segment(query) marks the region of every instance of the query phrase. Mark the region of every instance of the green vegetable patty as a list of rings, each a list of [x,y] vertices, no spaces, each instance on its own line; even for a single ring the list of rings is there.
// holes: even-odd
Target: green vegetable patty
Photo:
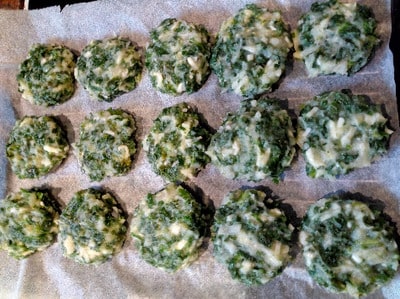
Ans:
[[[154,194],[148,194],[146,198],[141,202],[134,212],[131,225],[131,234],[139,251],[142,258],[147,262],[156,267],[170,272],[174,272],[190,264],[198,258],[208,222],[206,214],[202,204],[198,203],[187,190],[180,186],[173,184],[168,184],[165,189]]]
[[[352,95],[349,90],[340,92],[326,92],[305,103],[300,112],[300,116],[298,120],[298,143],[301,148],[305,158],[307,175],[313,178],[323,177],[330,178],[350,172],[354,169],[368,166],[374,161],[387,152],[388,141],[391,133],[386,124],[387,120],[382,114],[381,107],[368,102],[365,95]]]
[[[266,9],[250,4],[241,9],[236,15],[230,18],[223,23],[219,31],[216,44],[212,51],[211,63],[211,67],[217,76],[221,87],[225,90],[230,90],[239,95],[246,97],[251,97],[265,92],[270,90],[272,85],[279,80],[285,68],[286,58],[292,46],[290,35],[279,11],[270,12]]]
[[[136,151],[136,146],[134,138],[134,134],[136,130],[135,122],[132,116],[120,109],[113,109],[109,109],[92,113],[80,124],[79,140],[75,145],[75,151],[82,169],[89,177],[93,181],[99,181],[109,176],[118,176],[126,174],[131,168],[133,157]]]
[[[66,46],[58,45],[36,44],[30,50],[27,59],[22,62],[19,68],[19,73],[17,74],[18,90],[22,93],[22,97],[33,104],[47,106],[53,106],[64,102],[72,96],[75,90],[74,79],[75,56]]]
[[[60,218],[60,226],[59,239],[64,256],[72,259],[81,264],[99,264],[104,262],[120,251],[126,237],[127,227],[126,215],[119,205],[116,199],[109,193],[94,189],[86,189],[76,193],[62,212]]]
[[[207,153],[211,159],[211,163],[218,168],[223,175],[229,178],[238,179],[243,179],[251,181],[258,181],[270,177],[277,181],[285,168],[289,166],[295,153],[295,142],[291,120],[286,110],[280,108],[279,100],[266,98],[255,100],[248,100],[242,101],[239,111],[235,113],[228,113],[222,124],[215,135],[212,138]]]
[[[220,208],[216,212],[214,223],[212,228],[214,249],[213,253],[217,260],[227,267],[232,277],[243,283],[250,285],[256,285],[266,283],[283,271],[291,258],[289,253],[291,242],[293,228],[288,222],[284,213],[270,202],[271,207],[267,208],[265,201],[267,200],[265,193],[252,189],[247,190],[237,190],[230,193],[225,197]]]
[[[300,18],[295,36],[295,40],[296,50],[295,57],[302,59],[305,63],[306,68],[310,77],[326,74],[331,74],[350,75],[360,70],[368,62],[374,49],[379,43],[379,39],[375,33],[376,23],[371,9],[361,4],[355,2],[351,3],[345,3],[335,0],[330,0],[325,2],[317,2],[312,5],[310,11]]]
[[[380,287],[394,277],[397,271],[399,256],[398,248],[393,236],[393,228],[387,221],[380,212],[371,209],[364,203],[355,200],[330,197],[319,200],[309,208],[303,220],[300,236],[300,242],[303,247],[303,255],[308,272],[319,285],[333,292],[347,293],[355,297],[364,296]]]
[[[4,199],[0,201],[0,248],[8,251],[9,255],[17,259],[22,259],[34,253],[34,252],[43,250],[52,244],[58,232],[58,221],[59,217],[58,206],[46,191],[27,190],[21,189],[20,191],[9,195]]]
[[[146,151],[148,159],[151,164],[154,171],[166,179],[172,182],[179,181],[184,181],[192,178],[209,162],[209,158],[205,153],[210,140],[211,135],[207,128],[202,124],[199,114],[190,106],[186,103],[181,103],[170,107],[164,108],[157,118],[156,118],[150,131],[143,141],[143,149]]]
[[[91,97],[100,101],[105,101],[110,102],[119,95],[129,92],[135,88],[140,80],[142,72],[143,66],[141,53],[138,48],[128,39],[120,37],[116,37],[103,40],[96,40],[92,41],[83,49],[81,54],[78,58],[75,70],[75,76],[77,80],[88,92]]]
[[[21,179],[30,178],[37,178],[45,175],[58,166],[66,157],[69,149],[69,145],[64,131],[57,122],[55,118],[51,116],[27,116],[17,121],[11,132],[7,145],[6,150],[7,157],[15,174]]]
[[[185,92],[192,93],[200,89],[207,79],[210,72],[209,66],[210,50],[211,47],[209,34],[203,26],[189,23],[182,20],[173,19],[169,18],[164,20],[158,27],[151,31],[151,42],[147,49],[145,62],[148,69],[153,87],[162,92],[174,95],[179,95]]]

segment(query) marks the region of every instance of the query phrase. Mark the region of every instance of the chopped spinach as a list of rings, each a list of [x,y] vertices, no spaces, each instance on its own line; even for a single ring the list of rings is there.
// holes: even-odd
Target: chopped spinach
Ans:
[[[20,191],[10,194],[4,199],[0,201],[0,248],[6,250],[9,255],[17,259],[22,259],[38,251],[43,250],[52,244],[58,232],[59,207],[47,191],[31,190],[21,189]]]
[[[209,158],[205,152],[210,141],[211,135],[207,127],[203,124],[199,114],[189,105],[184,102],[173,106],[165,108],[154,121],[153,125],[149,133],[145,138],[143,142],[143,147],[147,154],[147,158],[151,164],[154,171],[171,182],[184,181],[193,177],[209,162]]]
[[[148,194],[146,198],[141,202],[134,212],[131,224],[131,234],[142,258],[147,262],[154,266],[170,272],[174,272],[190,264],[198,258],[205,234],[211,220],[207,206],[195,200],[193,196],[184,187],[173,184],[168,184],[166,188],[154,194]]]
[[[75,145],[75,152],[83,172],[88,175],[92,181],[100,181],[106,177],[123,175],[130,171],[134,155],[136,151],[136,144],[134,138],[136,129],[133,117],[121,109],[111,109],[91,113],[80,125],[79,139]]]
[[[148,70],[153,87],[162,92],[174,95],[179,95],[183,93],[192,93],[200,89],[207,79],[210,73],[209,62],[211,47],[210,37],[205,27],[172,18],[163,20],[159,26],[151,31],[151,42],[147,49],[145,57],[145,63]]]
[[[284,71],[287,56],[292,46],[289,32],[286,25],[282,19],[281,13],[277,11],[271,12],[266,9],[251,4],[246,6],[242,9],[234,16],[225,21],[222,25],[217,38],[216,44],[212,51],[211,62],[211,68],[217,76],[221,87],[225,90],[232,91],[247,98],[258,95],[270,90],[273,84],[278,81]]]
[[[393,235],[393,229],[380,212],[372,209],[364,203],[355,200],[333,196],[322,199],[310,206],[303,220],[300,236],[300,242],[303,247],[303,254],[308,272],[317,283],[331,291],[339,293],[347,293],[355,297],[363,296],[375,290],[393,278],[397,271],[399,258],[398,248]]]
[[[212,237],[214,248],[213,254],[219,262],[227,267],[232,277],[248,285],[256,285],[266,283],[277,275],[281,273],[291,259],[289,252],[293,229],[283,212],[277,208],[267,208],[264,202],[267,199],[265,193],[252,189],[246,190],[237,190],[226,195],[221,206],[216,212],[212,229]]]
[[[75,70],[75,76],[77,80],[88,92],[91,97],[100,101],[104,101],[111,102],[118,96],[131,91],[135,89],[141,78],[143,66],[141,50],[133,43],[128,39],[120,37],[115,37],[110,39],[100,40],[93,40],[83,49],[81,54],[78,58]]]
[[[6,147],[6,154],[14,173],[21,179],[29,178],[29,179],[41,177],[47,174],[61,164],[66,157],[69,149],[69,145],[66,137],[66,133],[53,116],[26,116],[17,121],[10,134]]]
[[[219,169],[223,175],[229,178],[238,179],[243,179],[251,181],[259,181],[268,177],[278,182],[285,168],[289,166],[295,153],[295,142],[291,120],[286,110],[280,108],[279,100],[266,98],[262,98],[257,100],[247,100],[243,101],[238,112],[234,113],[229,113],[224,120],[221,126],[211,139],[207,152],[211,159],[211,163]]]
[[[389,139],[392,132],[387,126],[387,120],[382,114],[380,106],[372,104],[363,95],[353,95],[348,89],[340,92],[326,92],[305,103],[301,109],[298,121],[298,143],[305,157],[307,175],[314,178],[321,177],[331,178],[348,173],[354,169],[367,166],[386,153]]]
[[[74,54],[70,50],[64,46],[58,45],[36,44],[30,49],[28,57],[20,64],[19,71],[17,75],[18,86],[18,90],[22,93],[22,97],[36,105],[51,106],[60,104],[71,98],[75,90],[74,68],[76,59]]]
[[[304,60],[307,71],[311,77],[325,74],[333,74],[350,75],[359,71],[370,59],[374,50],[379,43],[379,38],[375,32],[376,26],[376,21],[373,16],[371,9],[362,4],[354,3],[345,3],[335,0],[330,0],[325,2],[316,2],[311,6],[311,10],[300,18],[296,34],[298,49],[297,47],[295,56]]]
[[[127,227],[127,221],[125,213],[121,208],[115,198],[109,193],[100,190],[92,189],[85,189],[76,193],[61,213],[59,224],[60,225],[59,238],[64,256],[72,259],[79,263],[86,264],[100,264],[111,258],[115,254],[119,252],[126,237]]]

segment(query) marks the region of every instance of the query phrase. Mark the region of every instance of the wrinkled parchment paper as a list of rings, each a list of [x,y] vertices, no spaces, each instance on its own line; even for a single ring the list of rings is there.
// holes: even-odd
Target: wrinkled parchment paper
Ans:
[[[221,93],[215,75],[211,75],[203,88],[195,94],[172,97],[154,91],[146,72],[137,89],[109,103],[100,103],[89,99],[88,95],[79,85],[73,98],[60,106],[49,108],[33,106],[19,96],[15,78],[19,63],[24,60],[31,45],[35,43],[62,43],[79,53],[89,41],[119,35],[130,38],[144,48],[149,40],[149,31],[166,18],[173,17],[205,25],[211,34],[216,34],[223,20],[232,15],[250,1],[164,0],[135,1],[121,0],[108,0],[68,6],[61,11],[59,7],[33,11],[0,11],[0,197],[21,188],[48,187],[63,207],[76,191],[93,186],[101,187],[112,192],[130,215],[146,193],[161,190],[166,183],[152,172],[140,145],[133,169],[127,176],[107,179],[99,183],[92,183],[79,170],[77,161],[72,152],[57,171],[37,180],[19,180],[11,171],[5,156],[5,144],[15,120],[26,115],[52,114],[61,118],[68,130],[68,138],[71,143],[76,141],[79,124],[89,112],[115,107],[120,107],[132,113],[137,121],[139,144],[162,108],[184,101],[194,104],[213,128],[218,128],[226,112],[237,110],[241,98],[231,93]],[[232,280],[227,270],[213,259],[211,243],[197,262],[175,274],[169,274],[154,268],[141,260],[129,236],[122,251],[110,261],[96,267],[80,265],[63,257],[58,242],[49,248],[22,261],[16,261],[0,251],[0,298],[266,298],[348,298],[329,293],[314,284],[305,270],[301,253],[297,254],[292,264],[278,277],[269,283],[259,287],[246,287]],[[339,190],[362,194],[383,204],[384,210],[396,223],[400,223],[399,211],[400,195],[400,150],[392,55],[388,47],[391,28],[390,15],[390,1],[367,0],[359,2],[372,6],[379,24],[378,30],[382,43],[370,63],[357,74],[351,77],[329,76],[309,79],[301,62],[296,61],[290,64],[283,79],[271,96],[287,99],[290,108],[298,115],[300,103],[322,92],[349,88],[356,94],[368,94],[373,101],[384,105],[392,127],[396,132],[392,137],[388,155],[370,167],[356,171],[333,181],[306,178],[302,156],[298,157],[278,185],[266,180],[256,184],[225,179],[210,164],[193,182],[218,208],[225,193],[243,186],[265,186],[286,203],[292,206],[298,217],[302,217],[309,205],[325,195]],[[312,0],[254,1],[265,7],[280,9],[286,21],[294,28],[299,17],[310,8]],[[400,276],[398,275],[391,283],[367,298],[400,298]]]

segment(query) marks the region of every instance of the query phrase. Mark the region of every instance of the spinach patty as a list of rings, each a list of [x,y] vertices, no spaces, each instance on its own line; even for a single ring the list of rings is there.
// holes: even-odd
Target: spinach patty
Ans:
[[[355,297],[363,296],[375,290],[393,278],[397,271],[399,256],[398,248],[393,236],[393,228],[379,211],[372,209],[362,202],[346,198],[328,197],[320,200],[310,206],[303,220],[300,236],[300,242],[303,247],[304,260],[308,271],[312,278],[321,286],[331,291],[339,293],[347,293]]]
[[[30,50],[27,59],[22,62],[19,67],[19,73],[17,74],[18,90],[22,93],[22,97],[32,103],[37,105],[50,106],[60,104],[71,98],[75,90],[74,80],[75,55],[67,48],[61,45],[35,44]]]
[[[392,131],[386,126],[387,120],[382,114],[381,107],[368,102],[365,95],[353,95],[348,89],[341,92],[326,92],[305,103],[300,112],[300,116],[298,120],[298,143],[301,148],[305,158],[307,175],[313,178],[323,177],[330,178],[350,172],[354,169],[368,166],[386,152],[389,138]]]
[[[104,262],[120,251],[126,237],[127,227],[126,215],[119,205],[116,199],[109,193],[94,189],[86,189],[76,193],[62,212],[60,218],[59,239],[64,256],[82,264],[99,264]]]
[[[164,108],[160,114],[155,120],[149,133],[145,138],[143,142],[143,149],[146,151],[148,159],[151,164],[154,171],[169,181],[173,182],[178,181],[184,181],[192,178],[210,161],[205,152],[209,143],[211,134],[201,121],[199,115],[191,106],[186,103],[181,103],[170,107]]]
[[[232,277],[243,283],[250,285],[255,285],[267,283],[277,275],[281,273],[291,259],[289,252],[292,238],[293,226],[289,224],[285,215],[279,208],[273,207],[273,203],[269,202],[270,207],[266,206],[266,197],[265,193],[252,189],[247,190],[238,190],[231,192],[225,196],[221,206],[216,212],[214,223],[212,229],[214,249],[213,253],[217,260],[227,267]]]
[[[4,199],[0,201],[0,248],[8,251],[9,255],[17,259],[23,259],[35,252],[43,250],[52,244],[58,232],[58,226],[59,212],[57,203],[52,199],[47,191],[28,190],[22,189],[20,191],[10,194]]]
[[[133,157],[136,151],[136,146],[134,136],[136,129],[134,120],[132,116],[120,109],[111,109],[91,113],[80,125],[79,139],[75,145],[75,153],[78,159],[83,172],[89,176],[90,180],[95,181],[99,181],[110,176],[120,176],[125,174],[130,171],[132,164]]]
[[[285,168],[289,166],[295,153],[295,140],[291,120],[286,110],[280,108],[279,100],[266,98],[262,98],[257,100],[248,100],[242,101],[240,109],[235,113],[228,113],[222,124],[215,135],[212,138],[207,153],[211,159],[211,163],[220,170],[223,175],[229,178],[238,179],[244,179],[250,181],[258,181],[270,177],[277,181]]]
[[[142,258],[147,262],[154,266],[169,272],[174,272],[190,264],[198,258],[200,250],[207,227],[209,221],[203,205],[197,202],[189,192],[181,186],[177,186],[174,184],[168,184],[165,189],[154,194],[148,194],[146,198],[141,202],[134,212],[131,224],[131,234]]]
[[[126,93],[135,89],[141,77],[143,66],[141,51],[128,39],[120,37],[115,37],[102,40],[93,40],[83,49],[81,54],[78,58],[75,70],[75,76],[77,80],[89,94],[93,98],[102,101],[112,102],[119,95]]]
[[[21,179],[30,178],[37,178],[47,174],[58,166],[66,157],[68,153],[69,147],[65,132],[57,122],[55,118],[51,116],[27,116],[17,121],[11,132],[6,148],[6,153],[12,169],[15,174]]]
[[[153,87],[162,92],[174,95],[179,95],[183,93],[192,93],[200,89],[207,79],[210,72],[209,61],[211,49],[210,38],[208,32],[202,25],[196,25],[180,20],[170,18],[164,20],[159,26],[151,31],[151,42],[147,49],[145,57],[145,61]]]
[[[290,35],[279,11],[272,12],[252,4],[250,4],[241,9],[236,15],[230,18],[223,23],[219,31],[216,44],[212,51],[211,62],[211,67],[217,76],[221,87],[226,90],[232,91],[237,94],[246,97],[251,97],[269,91],[272,85],[279,80],[285,68],[287,56],[292,46]]]
[[[376,26],[376,22],[371,9],[361,4],[355,2],[351,3],[345,3],[335,0],[331,0],[324,2],[317,2],[312,5],[310,11],[300,18],[295,36],[295,44],[296,50],[295,57],[303,60],[310,77],[326,74],[332,74],[349,75],[357,72],[368,62],[374,49],[379,43],[379,39],[375,32]]]

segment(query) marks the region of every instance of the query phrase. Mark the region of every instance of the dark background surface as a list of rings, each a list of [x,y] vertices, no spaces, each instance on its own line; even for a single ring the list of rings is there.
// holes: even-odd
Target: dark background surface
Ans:
[[[394,59],[395,72],[396,92],[399,115],[400,113],[400,57],[400,0],[391,0],[392,6],[392,36],[390,42],[390,47],[393,53]],[[61,9],[68,4],[72,4],[82,2],[90,2],[95,0],[88,0],[84,1],[76,0],[68,0],[64,1],[60,0],[30,0],[29,3],[29,9],[34,9],[46,7],[56,5],[60,5]]]
[[[68,0],[64,1],[60,0],[30,0],[28,9],[35,9],[47,7],[51,6],[60,5],[61,9],[68,4],[73,4],[83,2],[91,2],[95,0],[87,0],[83,1],[77,0]]]
[[[392,34],[390,42],[390,47],[393,53],[395,73],[396,89],[397,100],[398,110],[400,110],[400,69],[400,12],[400,0],[392,0]]]

